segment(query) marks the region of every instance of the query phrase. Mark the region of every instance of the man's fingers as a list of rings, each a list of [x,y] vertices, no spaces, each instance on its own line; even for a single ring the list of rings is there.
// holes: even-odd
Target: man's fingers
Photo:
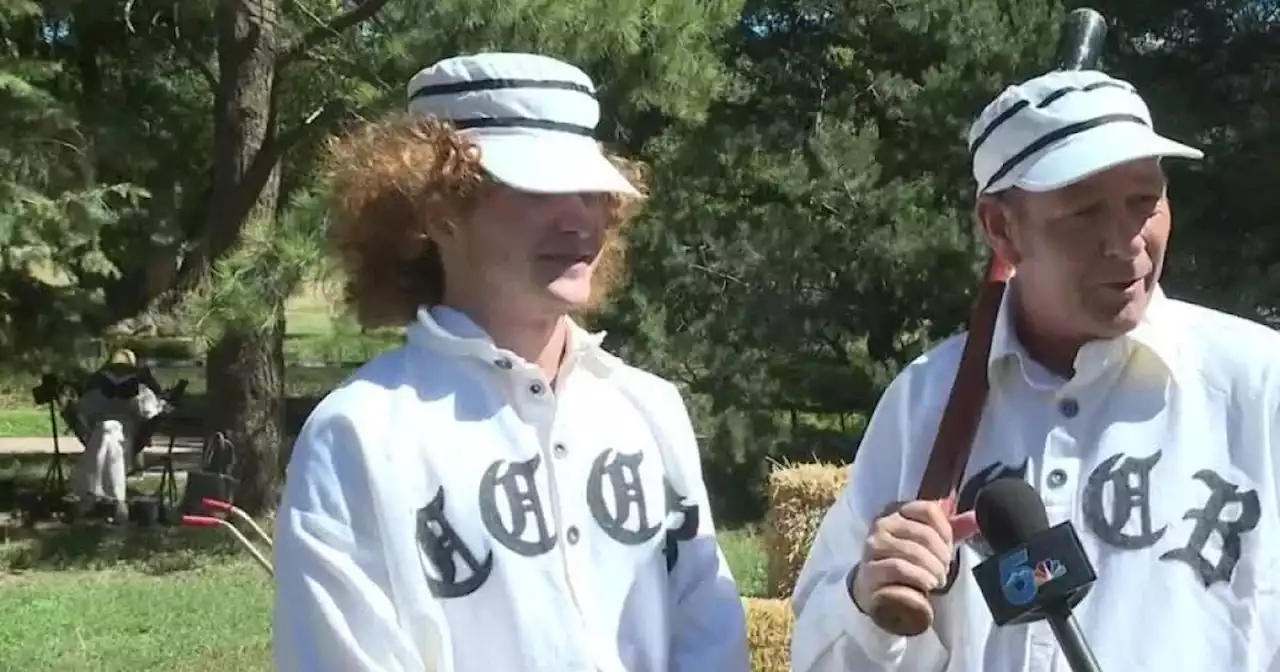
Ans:
[[[939,502],[929,501],[915,501],[903,505],[898,512],[905,518],[921,523],[940,530],[946,528],[946,516]]]
[[[945,539],[951,533],[946,519],[939,514],[938,518],[943,528],[939,529],[930,522],[920,522],[900,513],[896,515],[881,519],[875,524],[870,540],[876,540],[889,556],[899,551],[895,546],[900,543],[908,543],[918,548],[945,565],[951,555],[951,544]]]
[[[902,585],[910,587],[923,593],[927,593],[940,587],[939,577],[932,574],[927,570],[903,558],[888,558],[880,560],[873,560],[863,565],[860,571],[867,572],[866,578],[871,586]],[[945,583],[945,574],[941,580]]]
[[[954,515],[957,507],[956,500],[957,495],[953,494],[942,500],[939,500],[939,503],[942,508],[944,513],[949,517]]]
[[[888,535],[874,535],[868,539],[867,557],[871,560],[880,560],[894,558],[905,559],[944,581],[948,570],[948,564],[944,555],[939,556],[936,548],[937,544],[936,535],[922,526],[913,524],[910,526],[918,528],[926,535],[934,538],[932,547],[918,540]]]
[[[966,540],[976,535],[979,531],[975,512],[969,511],[962,514],[952,516],[949,521],[953,543],[958,543]]]
[[[932,501],[916,501],[905,505],[900,509],[900,513],[904,518],[924,524],[936,531],[944,544],[948,546],[952,543],[951,534],[951,527],[948,522],[947,515],[940,503]]]

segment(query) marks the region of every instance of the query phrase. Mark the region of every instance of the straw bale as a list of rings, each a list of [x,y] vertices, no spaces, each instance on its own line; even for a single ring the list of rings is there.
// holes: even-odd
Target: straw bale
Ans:
[[[771,596],[790,596],[822,520],[847,484],[849,466],[818,463],[779,465],[772,470],[768,484],[769,509],[766,518],[764,537],[767,562],[767,594]]]
[[[790,642],[794,621],[790,600],[779,599],[745,598],[748,626],[748,637],[751,653],[751,671],[756,672],[790,672]]]

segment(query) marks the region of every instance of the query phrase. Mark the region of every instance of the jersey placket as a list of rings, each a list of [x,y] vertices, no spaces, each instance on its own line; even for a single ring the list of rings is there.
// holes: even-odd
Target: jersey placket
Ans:
[[[1085,462],[1085,454],[1094,440],[1096,423],[1107,395],[1108,388],[1115,384],[1123,368],[1113,360],[1124,355],[1123,348],[1111,343],[1105,349],[1099,348],[1085,352],[1078,358],[1076,375],[1053,394],[1054,422],[1048,434],[1038,487],[1044,501],[1050,526],[1072,520],[1072,512],[1078,510]],[[1066,669],[1067,664],[1047,623],[1036,623],[1031,633],[1031,659],[1029,669],[1058,672]]]
[[[530,381],[530,391],[546,409],[546,421],[539,423],[538,432],[552,494],[551,502],[558,535],[561,541],[558,547],[566,586],[577,609],[580,627],[587,635],[587,647],[596,667],[600,667],[602,656],[591,644],[597,640],[590,615],[594,612],[594,593],[590,587],[588,526],[589,514],[584,500],[585,488],[563,487],[569,484],[585,483],[588,464],[584,460],[590,453],[590,446],[584,445],[581,438],[572,432],[573,422],[565,422],[565,408],[576,362],[571,354],[562,364],[557,391],[552,391],[543,380]],[[541,392],[533,393],[534,384],[541,386]]]

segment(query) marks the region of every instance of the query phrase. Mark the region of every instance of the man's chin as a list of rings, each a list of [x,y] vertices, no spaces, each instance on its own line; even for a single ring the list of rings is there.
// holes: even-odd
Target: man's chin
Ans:
[[[1144,319],[1149,303],[1149,297],[1145,292],[1128,299],[1117,306],[1113,303],[1109,310],[1099,311],[1097,322],[1108,332],[1106,336],[1117,337],[1135,329]]]

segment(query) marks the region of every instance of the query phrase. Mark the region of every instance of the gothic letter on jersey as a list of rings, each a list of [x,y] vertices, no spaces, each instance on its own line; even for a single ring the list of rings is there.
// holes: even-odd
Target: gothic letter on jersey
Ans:
[[[1102,462],[1088,477],[1082,508],[1085,520],[1094,535],[1111,545],[1121,549],[1132,550],[1151,547],[1163,537],[1168,527],[1153,530],[1150,506],[1150,478],[1152,470],[1161,457],[1161,451],[1147,457],[1135,458],[1117,454]],[[1124,530],[1133,520],[1137,528],[1131,534]],[[1105,503],[1108,493],[1111,497],[1109,510]]]
[[[700,510],[694,501],[678,493],[669,480],[664,479],[667,515],[665,522],[667,529],[665,537],[664,552],[668,571],[673,570],[678,560],[678,543],[688,541],[695,537],[700,523]]]
[[[1024,459],[1020,466],[1009,466],[999,462],[992,463],[971,475],[960,488],[956,500],[956,513],[963,513],[973,509],[979,490],[998,479],[1007,478],[1025,479],[1029,462]],[[970,538],[966,543],[984,558],[993,554],[982,535],[978,534]],[[942,590],[948,590],[960,563],[952,562],[952,575]]]
[[[493,565],[492,551],[488,552],[482,563],[460,537],[444,515],[445,500],[443,488],[439,488],[433,499],[417,512],[417,537],[423,553],[437,576],[433,576],[431,571],[424,572],[431,594],[440,599],[464,597],[476,591],[489,578]],[[460,569],[465,569],[470,576],[460,581],[458,577]]]
[[[554,548],[557,538],[551,532],[536,484],[535,478],[542,456],[536,455],[524,462],[497,461],[487,469],[480,484],[479,499],[481,518],[489,533],[504,546],[516,553],[528,557],[544,554]],[[510,523],[505,521],[498,503],[500,489],[510,518]],[[526,538],[532,529],[531,538]]]
[[[625,545],[640,545],[653,538],[661,528],[661,524],[649,525],[645,494],[640,474],[639,467],[644,457],[643,453],[623,454],[608,448],[594,460],[587,484],[587,499],[589,510],[596,521],[609,537]],[[605,480],[612,495],[611,506],[606,501]]]
[[[1194,570],[1206,588],[1217,582],[1228,582],[1241,555],[1242,534],[1252,531],[1260,521],[1260,501],[1256,490],[1240,492],[1238,486],[1229,482],[1211,470],[1201,470],[1193,476],[1210,488],[1211,494],[1202,508],[1189,510],[1182,519],[1196,521],[1186,546],[1161,554],[1161,560],[1174,560],[1184,562]],[[1220,556],[1215,564],[1205,557],[1205,548],[1214,534],[1221,539]],[[1233,519],[1228,519],[1228,507],[1238,512]]]

